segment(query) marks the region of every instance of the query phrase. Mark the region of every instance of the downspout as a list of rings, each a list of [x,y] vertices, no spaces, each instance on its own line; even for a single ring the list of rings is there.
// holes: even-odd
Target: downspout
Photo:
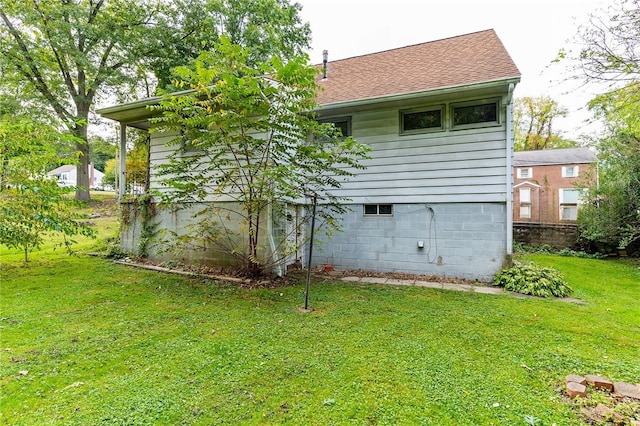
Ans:
[[[507,193],[506,204],[507,214],[506,227],[507,225],[506,255],[508,263],[511,264],[513,252],[513,166],[514,137],[513,114],[513,94],[515,87],[515,83],[510,83],[507,96],[506,117],[506,131],[507,159],[506,163],[507,181],[506,191]]]
[[[268,240],[274,261],[274,265],[273,268],[276,274],[280,277],[284,276],[286,265],[282,262],[279,254],[277,248],[275,241],[273,237],[273,219],[274,221],[273,213],[273,209],[270,203],[269,210],[269,218],[267,221],[267,232]]]
[[[118,199],[121,201],[124,197],[126,192],[126,138],[127,134],[126,129],[126,124],[122,122],[120,124],[120,165],[119,188],[119,195]]]

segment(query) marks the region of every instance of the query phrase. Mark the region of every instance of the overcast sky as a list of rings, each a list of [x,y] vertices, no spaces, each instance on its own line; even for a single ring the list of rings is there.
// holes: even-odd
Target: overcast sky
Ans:
[[[579,25],[586,23],[588,15],[604,8],[612,0],[295,0],[303,6],[301,14],[304,20],[311,24],[312,38],[311,63],[322,63],[322,50],[329,50],[329,61],[490,29],[494,29],[521,72],[522,78],[515,92],[515,97],[549,95],[570,110],[569,118],[558,121],[556,127],[568,137],[576,138],[588,128],[582,122],[589,116],[583,106],[593,96],[582,89],[576,90],[576,83],[562,82],[564,67],[557,65],[550,65],[560,49],[570,47],[569,40],[574,36]]]

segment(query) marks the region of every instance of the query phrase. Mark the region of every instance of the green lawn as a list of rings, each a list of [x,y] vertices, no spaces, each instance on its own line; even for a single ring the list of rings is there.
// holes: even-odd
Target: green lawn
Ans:
[[[637,263],[530,255],[539,264],[555,266],[563,272],[582,304],[419,288],[323,282],[314,282],[311,296],[312,314],[299,313],[303,300],[304,283],[273,289],[249,290],[201,279],[191,279],[116,265],[105,259],[83,256],[69,257],[50,248],[33,254],[33,262],[25,267],[18,256],[2,249],[0,316],[0,424],[22,425],[275,424],[319,424],[526,425],[525,415],[540,419],[539,425],[583,425],[575,409],[563,400],[560,390],[566,374],[600,374],[618,381],[640,382],[640,270]],[[85,242],[79,246],[87,251],[93,243]]]

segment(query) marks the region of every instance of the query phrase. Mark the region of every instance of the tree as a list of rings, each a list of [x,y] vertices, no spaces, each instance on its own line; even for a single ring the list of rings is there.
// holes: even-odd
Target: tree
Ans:
[[[640,83],[634,82],[621,89],[606,93],[595,98],[590,104],[590,108],[607,123],[606,134],[595,143],[599,153],[599,184],[592,187],[587,194],[586,204],[580,211],[578,218],[582,236],[597,245],[601,250],[626,249],[640,253]]]
[[[72,241],[67,238],[80,234],[90,236],[95,233],[80,221],[78,215],[73,211],[74,201],[66,195],[67,189],[58,187],[57,182],[46,175],[47,166],[57,159],[56,146],[70,136],[60,133],[46,123],[38,122],[22,117],[4,115],[0,119],[0,164],[2,164],[2,184],[0,188],[0,244],[10,248],[18,248],[23,251],[25,263],[29,260],[29,253],[43,243],[45,235],[56,233],[63,236],[65,246],[69,249]]]
[[[150,36],[149,30],[156,22],[161,21],[161,2],[152,2],[148,8],[139,2],[120,1],[88,0],[33,2],[3,0],[0,4],[0,18],[3,23],[1,31],[3,65],[19,79],[33,87],[39,101],[50,107],[63,125],[77,138],[77,151],[81,154],[79,158],[77,199],[89,200],[89,191],[87,127],[90,110],[100,90],[106,86],[116,87],[131,79],[129,65],[139,63],[140,57],[149,53],[145,45]]]
[[[575,51],[561,49],[558,60],[568,60],[571,67],[571,73],[574,78],[583,80],[587,83],[603,83],[609,90],[618,88],[637,81],[640,73],[640,53],[638,49],[640,42],[640,0],[615,0],[612,4],[608,4],[606,9],[591,15],[588,24],[579,27],[576,37],[576,45],[581,47]]]
[[[114,159],[118,148],[116,144],[106,140],[100,136],[95,135],[90,137],[88,142],[89,148],[89,161],[93,163],[96,169],[104,172],[107,160]]]
[[[170,131],[179,134],[172,142],[176,150],[169,163],[158,169],[168,190],[163,193],[163,201],[174,204],[201,203],[213,197],[214,202],[208,204],[194,215],[196,225],[188,237],[191,242],[204,240],[237,259],[245,272],[253,276],[263,273],[265,268],[278,262],[277,255],[265,255],[261,250],[260,240],[269,213],[286,218],[286,203],[295,203],[313,196],[321,198],[323,205],[320,214],[332,225],[336,225],[332,218],[346,209],[330,191],[340,186],[340,179],[352,176],[352,170],[362,168],[358,162],[369,150],[349,137],[342,138],[335,126],[314,121],[312,112],[318,107],[315,101],[317,87],[315,81],[316,70],[307,65],[307,57],[293,57],[286,64],[277,58],[261,64],[259,69],[247,64],[250,52],[223,37],[215,51],[202,53],[192,68],[178,68],[179,86],[193,89],[190,93],[165,98],[157,109],[163,113],[157,120],[159,131]],[[231,215],[240,217],[243,239],[225,225]],[[225,210],[231,205],[217,202],[226,199],[240,208]]]
[[[550,97],[546,96],[541,96],[537,97],[525,97],[516,99],[514,105],[514,149],[517,151],[537,150],[559,148],[565,148],[579,146],[576,142],[562,138],[560,134],[553,132],[553,123],[555,119],[566,116],[567,110]]]
[[[75,137],[79,156],[77,200],[89,200],[89,191],[87,127],[91,110],[98,97],[115,96],[124,100],[135,96],[137,87],[146,86],[146,96],[151,95],[154,76],[149,71],[155,71],[162,84],[173,66],[186,63],[221,34],[228,32],[244,42],[259,44],[264,53],[286,54],[308,45],[308,26],[300,25],[297,6],[290,6],[286,0],[183,0],[172,2],[161,0],[58,0],[40,1],[0,0],[0,67],[5,75],[3,84],[28,85],[32,101],[48,108]]]
[[[572,77],[602,88],[602,93],[590,102],[589,107],[607,124],[603,135],[594,142],[599,152],[599,184],[589,190],[585,205],[580,210],[578,218],[582,236],[603,249],[621,249],[637,247],[640,236],[640,59],[638,48],[640,44],[640,0],[616,0],[605,10],[592,14],[587,24],[579,28],[576,37],[577,51],[562,50],[558,59],[568,61]]]
[[[289,0],[178,0],[174,2],[176,9],[182,11],[176,18],[176,25],[185,29],[180,37],[174,37],[157,56],[150,60],[151,67],[157,79],[159,88],[170,90],[177,90],[172,83],[173,68],[187,64],[190,59],[194,59],[203,51],[212,50],[222,33],[234,43],[251,49],[246,63],[253,65],[266,61],[272,56],[276,56],[286,61],[287,58],[301,55],[309,45],[311,31],[308,23],[303,23],[299,14],[301,7],[298,3],[290,4]]]

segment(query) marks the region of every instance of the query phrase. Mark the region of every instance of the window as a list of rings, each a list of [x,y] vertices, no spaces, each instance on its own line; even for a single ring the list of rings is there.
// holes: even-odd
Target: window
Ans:
[[[529,179],[533,177],[532,168],[518,168],[517,171],[517,178],[520,179]]]
[[[577,206],[561,206],[561,215],[560,219],[563,220],[568,220],[573,221],[577,220]]]
[[[560,189],[560,204],[577,204],[580,194],[581,191],[578,189]]]
[[[392,216],[393,210],[391,204],[364,204],[364,216]]]
[[[578,166],[563,166],[562,169],[562,177],[572,178],[573,177],[578,177],[578,174],[579,170]]]
[[[531,188],[519,188],[520,204],[520,218],[531,218]]]
[[[442,131],[444,128],[443,124],[444,110],[444,106],[436,106],[434,107],[426,107],[424,108],[400,111],[400,134],[406,134],[421,133],[431,131]]]
[[[452,104],[451,108],[452,112],[452,128],[469,128],[496,125],[499,125],[499,104],[498,100],[484,100],[480,101],[475,101],[456,104]]]
[[[346,138],[352,135],[351,128],[351,117],[350,116],[346,117],[341,117],[321,119],[318,120],[319,123],[332,123],[335,127],[335,128],[341,132],[341,136]]]
[[[577,214],[579,199],[582,190],[576,189],[559,189],[560,205],[560,220],[568,220],[573,221],[577,220]]]

